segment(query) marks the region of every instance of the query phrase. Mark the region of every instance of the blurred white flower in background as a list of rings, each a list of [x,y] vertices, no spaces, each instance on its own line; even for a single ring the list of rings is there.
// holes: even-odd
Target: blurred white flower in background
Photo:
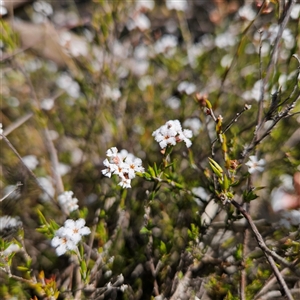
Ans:
[[[83,37],[76,36],[75,34],[71,34],[70,32],[66,31],[62,31],[59,36],[61,45],[67,53],[74,57],[84,56],[85,58],[88,54],[88,46],[86,42]]]
[[[59,163],[58,168],[58,173],[62,176],[63,176],[70,172],[71,168],[69,165],[63,163]]]
[[[300,18],[300,4],[295,4],[291,12],[290,18],[291,16],[291,18],[296,20]]]
[[[46,98],[41,101],[41,105],[40,105],[42,109],[47,110],[51,110],[54,106],[54,102],[55,102],[53,98]]]
[[[46,177],[39,177],[37,178],[39,183],[43,188],[45,191],[40,196],[40,198],[41,200],[46,202],[51,200],[50,197],[52,197],[53,198],[55,194],[55,190],[50,179]]]
[[[8,11],[7,10],[5,6],[5,4],[3,0],[0,0],[0,16],[2,16],[6,15]]]
[[[171,97],[166,100],[166,105],[175,110],[176,109],[177,109],[181,106],[181,102],[180,99],[174,96]]]
[[[103,88],[103,97],[111,100],[115,102],[121,97],[121,93],[119,89],[117,88],[112,88],[108,85],[104,85]]]
[[[138,86],[140,89],[140,90],[144,91],[147,87],[152,85],[152,80],[151,76],[143,76],[138,82]]]
[[[157,54],[163,53],[164,54],[168,56],[171,56],[175,54],[177,45],[178,45],[178,40],[176,36],[172,35],[163,35],[159,40],[158,39],[154,45],[154,49]]]
[[[129,31],[130,31],[137,28],[142,31],[144,31],[150,28],[151,27],[151,23],[149,19],[146,15],[142,13],[138,13],[131,17],[129,21],[128,21],[126,25]]]
[[[170,10],[175,9],[173,10],[181,11],[185,11],[188,7],[188,2],[185,0],[166,0],[166,7]]]
[[[75,98],[79,98],[80,94],[80,88],[79,84],[75,81],[66,73],[63,73],[57,78],[56,83],[59,87],[67,92],[71,97]]]
[[[0,135],[4,134],[3,133],[3,126],[1,122],[0,124]]]
[[[224,32],[224,33],[217,35],[215,39],[215,45],[219,48],[224,48],[229,46],[233,46],[235,45],[237,40],[236,39],[236,35],[235,35],[230,32]]]
[[[248,171],[251,175],[252,174],[256,172],[262,172],[264,171],[265,161],[264,159],[257,160],[259,159],[256,156],[252,155],[253,156],[249,156],[249,160],[245,165],[249,166],[248,167]]]
[[[34,170],[37,166],[39,163],[37,157],[34,155],[29,155],[22,157],[22,159],[24,163],[30,170]]]
[[[181,93],[187,93],[185,94],[190,95],[196,91],[196,85],[194,83],[186,82],[188,81],[183,81],[178,85],[177,90]]]
[[[134,58],[138,60],[144,60],[148,58],[148,53],[149,51],[147,46],[143,44],[141,44],[136,47],[135,46],[134,53]]]
[[[1,217],[0,218],[0,231],[4,231],[6,229],[21,227],[23,224],[19,217],[13,217],[6,215]]]
[[[247,4],[239,8],[238,13],[239,16],[243,19],[249,20],[250,21],[254,20],[256,16],[256,12],[252,9],[252,5],[251,4]]]
[[[137,0],[136,3],[136,9],[139,10],[153,10],[154,6],[155,6],[155,2],[152,0]]]
[[[36,1],[33,3],[33,7],[36,12],[43,14],[46,16],[49,16],[53,14],[53,10],[52,6],[48,2],[39,0],[41,1]]]
[[[39,24],[44,22],[48,19],[46,18],[50,16],[53,14],[53,9],[50,3],[43,1],[39,0],[41,1],[36,1],[33,3],[33,7],[34,11],[32,15],[32,19],[34,23]]]
[[[65,212],[68,214],[78,209],[78,200],[77,198],[73,198],[73,194],[75,194],[71,191],[65,191],[65,192],[61,194],[58,196],[58,200],[59,204],[63,210]]]
[[[186,119],[183,123],[183,126],[188,127],[192,130],[193,134],[193,135],[197,135],[199,132],[202,126],[202,124],[198,117],[197,119],[196,117],[194,118],[190,118]]]

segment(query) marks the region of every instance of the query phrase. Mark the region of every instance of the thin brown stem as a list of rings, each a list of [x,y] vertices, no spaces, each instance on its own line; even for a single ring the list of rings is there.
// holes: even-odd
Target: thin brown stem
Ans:
[[[282,275],[277,267],[275,262],[273,258],[270,253],[272,252],[266,245],[262,237],[254,223],[251,217],[245,209],[238,203],[234,200],[230,201],[244,217],[245,217],[249,224],[251,229],[254,234],[257,241],[258,245],[262,250],[268,261],[273,271],[275,276],[283,291],[282,292],[283,295],[286,295],[287,299],[292,300],[293,300],[292,294],[291,293],[287,286],[285,281]]]

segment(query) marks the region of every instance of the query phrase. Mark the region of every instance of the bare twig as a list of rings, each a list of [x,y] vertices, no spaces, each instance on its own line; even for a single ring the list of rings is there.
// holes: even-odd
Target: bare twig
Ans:
[[[231,202],[237,209],[247,220],[249,224],[251,229],[254,234],[258,244],[264,253],[277,279],[277,280],[281,287],[283,291],[283,296],[285,293],[286,297],[290,300],[293,300],[290,290],[289,290],[283,277],[278,269],[274,260],[270,253],[273,252],[266,245],[262,237],[254,223],[251,217],[245,209],[238,203],[234,200],[231,200]]]
[[[13,131],[19,127],[33,116],[33,113],[29,113],[25,115],[18,119],[13,123],[8,126],[5,127],[3,134],[6,136],[10,134]]]
[[[276,281],[275,275],[274,277],[273,275],[270,279],[262,288],[254,297],[253,300],[261,299],[261,296],[267,293],[273,286]],[[286,268],[282,270],[281,273],[283,276],[288,273],[289,273],[289,269],[287,268]],[[298,262],[298,259],[292,263],[294,264],[295,266]]]
[[[55,180],[57,193],[60,194],[64,192],[64,188],[63,183],[61,176],[59,172],[59,163],[58,159],[57,152],[53,143],[52,139],[50,137],[49,131],[46,127],[43,131],[44,133],[44,139],[46,146],[47,149],[49,153],[52,167],[53,175],[53,176]]]

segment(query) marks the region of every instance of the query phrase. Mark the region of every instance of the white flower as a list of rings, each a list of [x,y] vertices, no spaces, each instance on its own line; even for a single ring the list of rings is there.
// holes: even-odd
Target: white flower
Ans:
[[[175,146],[177,142],[185,141],[187,147],[189,148],[192,144],[193,143],[189,140],[192,136],[193,135],[191,130],[186,129],[182,130],[181,123],[177,120],[169,120],[171,121],[167,121],[165,125],[163,125],[152,133],[152,136],[154,136],[154,138],[159,144],[162,149],[166,148],[169,144]]]
[[[139,172],[143,173],[144,169],[142,166],[142,160],[136,157],[123,148],[118,154],[118,150],[115,146],[107,150],[106,155],[110,158],[104,160],[103,163],[107,168],[102,170],[103,175],[110,178],[113,174],[118,175],[121,181],[120,181],[119,185],[124,188],[131,188],[131,179],[135,178],[136,173]]]
[[[78,243],[81,239],[83,235],[87,235],[91,233],[90,229],[86,226],[84,226],[85,224],[85,220],[81,218],[75,221],[71,219],[66,220],[64,224],[65,234],[67,237],[77,245]]]
[[[120,176],[121,180],[118,185],[119,185],[123,188],[131,188],[131,179],[124,177]]]
[[[3,126],[1,122],[0,124],[0,135],[4,134],[3,133]]]
[[[58,200],[59,204],[64,211],[68,214],[78,209],[78,199],[72,197],[74,193],[71,191],[67,191],[58,196]]]
[[[52,239],[51,244],[56,250],[57,255],[60,256],[67,252],[69,250],[75,250],[77,247],[75,243],[71,240],[64,236],[61,237],[57,235]]]
[[[102,170],[102,174],[105,176],[110,178],[112,174],[114,174],[115,173],[117,169],[117,165],[115,164],[113,164],[109,163],[108,159],[105,159],[103,162],[104,166],[108,167],[107,168]]]
[[[166,5],[169,10],[173,10],[172,9],[180,11],[185,11],[187,9],[188,5],[188,4],[186,0],[166,0]]]
[[[89,228],[85,226],[85,220],[83,219],[79,219],[76,221],[69,219],[65,221],[64,225],[65,226],[60,228],[56,231],[55,236],[51,241],[51,245],[56,248],[56,252],[58,256],[62,255],[68,251],[69,250],[76,250],[77,248],[77,244],[80,242],[83,235],[87,235],[91,232]]]
[[[111,147],[113,148],[108,149],[106,153],[107,156],[110,157],[116,157],[118,152],[118,149],[115,147]]]
[[[257,160],[259,159],[255,156],[251,156],[250,155],[249,160],[246,164],[248,167],[248,172],[251,174],[255,173],[256,171],[259,172],[263,172],[264,170],[265,160],[263,159]]]

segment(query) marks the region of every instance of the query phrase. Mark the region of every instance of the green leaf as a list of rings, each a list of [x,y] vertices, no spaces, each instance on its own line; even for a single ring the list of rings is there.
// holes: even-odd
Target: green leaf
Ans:
[[[209,159],[209,163],[214,173],[220,178],[222,178],[223,170],[218,163],[213,160],[214,159],[208,158]]]
[[[160,253],[163,255],[167,253],[167,249],[166,245],[162,240],[160,243],[160,247],[159,250],[160,248]]]
[[[145,227],[142,227],[140,231],[141,234],[148,234],[152,232]]]

